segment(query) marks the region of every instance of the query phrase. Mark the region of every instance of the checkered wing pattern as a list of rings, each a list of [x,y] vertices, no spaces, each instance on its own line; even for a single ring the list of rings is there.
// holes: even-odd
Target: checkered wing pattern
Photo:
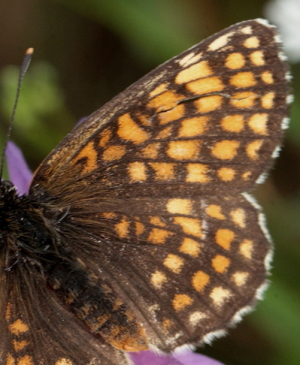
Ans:
[[[224,332],[226,328],[238,321],[243,313],[252,308],[264,286],[272,249],[259,207],[246,192],[261,178],[276,155],[287,121],[289,94],[287,69],[275,29],[262,20],[252,20],[233,25],[167,62],[134,84],[84,121],[49,155],[37,170],[30,189],[30,197],[40,205],[60,254],[57,265],[45,268],[47,285],[51,288],[51,305],[46,306],[46,315],[56,323],[54,309],[62,302],[57,315],[68,318],[61,330],[64,338],[79,346],[87,346],[83,338],[100,338],[113,347],[107,352],[102,349],[99,353],[111,353],[107,363],[115,356],[123,357],[114,350],[137,351],[155,347],[167,352],[185,344],[198,344]],[[70,337],[75,323],[88,329],[86,334]],[[25,304],[23,309],[16,305],[14,322],[23,311],[29,311]],[[86,361],[64,356],[72,363],[86,365]],[[91,360],[96,348],[92,339]],[[69,319],[71,314],[77,319],[73,324]],[[27,326],[32,317],[28,316],[24,321]],[[50,328],[46,335],[54,336]]]

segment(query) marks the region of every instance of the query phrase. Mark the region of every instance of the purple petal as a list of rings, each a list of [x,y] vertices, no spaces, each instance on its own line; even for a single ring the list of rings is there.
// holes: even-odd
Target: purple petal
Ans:
[[[152,364],[159,365],[224,365],[216,360],[210,358],[203,355],[197,354],[188,350],[181,353],[169,355],[162,355],[156,354],[150,351],[143,351],[136,353],[130,353],[130,357],[135,365],[154,365]]]
[[[13,142],[9,141],[7,146],[6,153],[7,164],[9,177],[10,181],[16,186],[17,190],[20,195],[27,194],[32,177],[32,173],[28,167],[28,166],[21,151]]]

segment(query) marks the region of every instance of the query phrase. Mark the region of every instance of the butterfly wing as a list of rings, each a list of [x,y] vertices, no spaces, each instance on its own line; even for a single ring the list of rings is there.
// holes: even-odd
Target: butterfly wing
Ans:
[[[288,112],[288,89],[287,67],[283,59],[275,30],[263,21],[255,20],[235,25],[213,36],[157,68],[89,117],[68,136],[45,160],[36,172],[30,190],[30,195],[47,206],[50,219],[78,257],[98,276],[105,279],[128,306],[144,326],[150,343],[164,350],[169,351],[185,343],[199,343],[238,320],[241,313],[250,308],[264,285],[271,248],[258,207],[244,192],[250,189],[271,163],[282,137]]]

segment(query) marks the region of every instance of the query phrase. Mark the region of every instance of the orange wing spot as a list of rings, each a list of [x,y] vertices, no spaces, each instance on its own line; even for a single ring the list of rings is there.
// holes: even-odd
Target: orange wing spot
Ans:
[[[33,360],[32,356],[28,355],[26,355],[19,358],[18,359],[17,365],[35,365]]]
[[[217,244],[227,250],[229,250],[232,242],[233,241],[235,237],[235,233],[231,230],[227,229],[218,229],[215,235],[215,240]]]
[[[163,83],[159,85],[149,93],[149,97],[152,98],[155,96],[156,96],[161,93],[166,91],[168,87],[168,85],[166,81],[165,83]]]
[[[135,222],[135,232],[137,236],[141,235],[145,230],[145,228],[144,224],[143,224],[140,222]]]
[[[182,268],[184,265],[184,260],[180,257],[176,255],[172,254],[169,254],[165,259],[163,263],[168,269],[177,274],[179,274],[180,273]]]
[[[221,107],[223,99],[221,96],[217,95],[212,95],[214,96],[208,96],[199,98],[199,99],[194,102],[200,114],[201,113],[207,113],[218,109]]]
[[[112,212],[103,212],[102,214],[104,218],[109,219],[113,219],[117,217],[116,213]]]
[[[207,284],[208,284],[210,280],[210,276],[202,271],[198,271],[193,275],[192,280],[192,285],[196,291],[201,292]]]
[[[239,133],[243,130],[244,126],[244,119],[243,115],[237,114],[235,115],[229,115],[222,118],[221,123],[221,127],[226,131],[230,132]]]
[[[217,174],[220,179],[225,182],[231,181],[235,178],[236,172],[234,169],[230,168],[229,168],[224,167],[217,170]]]
[[[167,163],[157,162],[149,163],[149,165],[153,168],[155,172],[155,176],[156,180],[171,180],[175,179],[174,169],[175,165],[174,163]]]
[[[228,268],[230,264],[230,259],[227,258],[227,257],[220,255],[216,255],[212,260],[212,265],[215,271],[219,273],[224,273]]]
[[[150,217],[150,222],[153,226],[154,225],[162,227],[165,227],[166,225],[161,219],[159,216],[154,216]]]
[[[169,199],[166,205],[166,208],[169,213],[174,214],[190,215],[192,212],[192,201],[189,199],[181,199],[175,198],[173,199]]]
[[[74,364],[70,359],[62,358],[61,358],[57,361],[56,361],[54,365],[74,365]]]
[[[236,52],[228,55],[225,62],[225,66],[230,69],[237,69],[242,68],[245,64],[245,57],[240,53]]]
[[[6,321],[9,321],[11,316],[11,312],[12,306],[11,302],[8,302],[6,306],[5,317]]]
[[[161,143],[151,143],[141,150],[143,157],[151,159],[156,159],[158,156],[159,151]]]
[[[242,286],[246,284],[247,280],[249,277],[249,273],[247,272],[237,272],[232,275],[232,281],[238,286]]]
[[[274,92],[270,92],[261,97],[261,101],[262,107],[266,109],[270,109],[274,106],[274,102],[275,94]]]
[[[13,341],[13,345],[16,352],[23,350],[29,343],[29,342],[25,340],[21,341],[19,341],[13,340],[12,343]]]
[[[160,112],[158,115],[159,122],[163,125],[174,121],[179,119],[183,117],[185,113],[185,108],[183,104],[178,104],[180,105],[175,106],[169,110]]]
[[[147,179],[147,173],[145,164],[142,162],[133,162],[128,165],[128,171],[131,181],[146,181]]]
[[[74,159],[72,162],[73,165],[78,161],[81,159],[86,158],[84,165],[83,173],[87,173],[92,171],[96,169],[97,167],[97,152],[94,147],[94,143],[93,142],[89,142],[80,152]]]
[[[247,171],[242,174],[242,179],[246,181],[247,181],[251,178],[252,172],[251,171]]]
[[[179,129],[178,133],[178,137],[193,137],[201,135],[205,132],[209,119],[208,117],[197,117],[188,119],[184,119],[181,123],[181,127]]]
[[[164,319],[162,323],[162,327],[165,332],[168,332],[171,328],[173,326],[173,322],[172,321],[168,319]]]
[[[232,294],[231,294],[230,290],[222,288],[223,287],[216,287],[211,291],[210,296],[210,297],[213,301],[215,305],[219,307],[220,306],[228,299],[230,298]]]
[[[115,224],[114,228],[116,232],[120,238],[126,238],[128,236],[130,223],[127,218],[123,218],[119,223]]]
[[[240,208],[231,211],[230,214],[232,221],[237,225],[242,228],[245,228],[246,224],[246,214],[244,209]]]
[[[150,138],[150,135],[144,130],[130,117],[129,113],[124,114],[118,118],[118,128],[117,133],[120,138],[126,141],[129,141],[134,143],[135,144],[139,144],[144,142]]]
[[[174,223],[180,225],[184,233],[200,238],[203,238],[203,234],[201,224],[201,220],[195,218],[179,217],[175,217],[174,219]]]
[[[257,160],[259,157],[259,151],[263,143],[263,140],[256,140],[248,144],[246,148],[246,152],[249,158],[253,160]]]
[[[12,323],[9,327],[9,329],[13,334],[17,336],[21,335],[21,334],[29,331],[29,327],[20,319],[18,319]]]
[[[152,121],[151,123],[151,118],[148,117],[150,116],[141,113],[137,111],[136,116],[142,125],[147,126],[145,127],[149,126],[153,126]]]
[[[105,161],[114,161],[119,159],[124,156],[125,152],[126,154],[126,150],[125,146],[119,145],[111,145],[105,149],[102,155],[102,159]]]
[[[255,48],[259,47],[260,43],[260,42],[257,36],[253,36],[248,38],[244,41],[244,46],[247,48]]]
[[[270,84],[274,83],[273,75],[272,75],[270,71],[266,71],[262,73],[261,76],[262,81],[266,83],[266,84]]]
[[[254,246],[253,241],[248,239],[246,239],[242,241],[240,245],[239,250],[241,254],[242,255],[246,258],[249,259],[253,258],[252,257]]]
[[[214,92],[221,91],[224,89],[224,85],[219,77],[215,76],[211,76],[213,77],[209,77],[202,79],[200,79],[196,81],[192,81],[186,84],[186,88],[191,92],[192,92],[197,95],[209,94]]]
[[[173,235],[173,233],[165,229],[153,228],[150,232],[148,237],[148,241],[154,244],[164,244],[169,236]]]
[[[209,66],[209,62],[205,60],[191,66],[183,70],[178,73],[175,79],[175,83],[180,84],[187,83],[193,80],[194,80],[209,76],[209,75],[213,74],[213,72]]]
[[[268,133],[267,126],[268,118],[268,114],[264,113],[259,113],[252,115],[249,119],[248,124],[249,126],[255,133],[263,135],[267,135]]]
[[[240,146],[240,142],[239,141],[231,140],[222,140],[224,141],[216,142],[211,151],[212,155],[219,159],[224,160],[232,160],[237,154],[237,150]]]
[[[248,108],[253,107],[255,101],[257,97],[257,94],[253,92],[245,91],[247,92],[240,92],[233,95],[230,101],[230,102],[234,107],[241,108]]]
[[[179,101],[183,100],[186,98],[184,96],[171,90],[169,90],[155,97],[151,100],[148,102],[147,106],[150,108],[154,108],[158,112],[168,111],[169,110],[176,107],[178,105]]]
[[[170,137],[173,129],[173,126],[169,126],[167,127],[166,127],[159,132],[155,138],[156,139],[165,139]]]
[[[102,147],[106,146],[106,145],[109,141],[111,138],[112,134],[111,130],[107,128],[108,129],[103,130],[100,134],[99,146]]]
[[[207,174],[209,170],[207,165],[195,163],[190,163],[186,165],[187,173],[186,182],[191,182],[191,183],[195,182],[202,183],[208,183],[211,179],[211,178],[207,176]]]
[[[216,39],[208,46],[208,50],[213,51],[217,50],[227,45],[228,43],[229,38],[233,36],[234,34],[234,32],[229,32],[221,36]]]
[[[15,365],[16,363],[15,357],[14,359],[10,353],[8,353],[6,357],[6,361],[5,365]]]
[[[168,147],[166,152],[170,158],[172,158],[178,160],[185,160],[196,159],[200,153],[201,141],[197,140],[188,140],[186,141],[173,141],[169,142]]]
[[[198,257],[200,253],[200,243],[192,239],[185,237],[183,240],[181,245],[179,249],[180,252],[191,256],[194,257]]]
[[[256,51],[250,54],[250,59],[253,65],[254,64],[256,66],[261,66],[265,64],[265,60],[264,55],[262,51]]]
[[[165,284],[168,280],[165,274],[160,271],[155,271],[151,276],[151,284],[157,289],[161,289],[164,283]]]
[[[231,85],[235,86],[239,88],[242,88],[254,86],[256,83],[255,78],[252,72],[240,72],[235,75],[231,77],[230,81]]]
[[[172,302],[173,307],[175,311],[179,311],[183,310],[188,306],[192,304],[194,300],[189,296],[185,294],[176,294]]]
[[[212,205],[207,206],[205,210],[207,215],[213,218],[219,219],[220,220],[224,220],[226,218],[224,214],[222,213],[221,212],[221,206],[219,205],[210,204]]]

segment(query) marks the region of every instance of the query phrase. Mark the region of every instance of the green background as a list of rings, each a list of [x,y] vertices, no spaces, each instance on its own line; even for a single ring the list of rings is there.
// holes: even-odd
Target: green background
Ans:
[[[79,119],[90,114],[119,92],[159,64],[212,34],[234,23],[244,20],[264,16],[265,1],[255,0],[202,0],[162,0],[80,0],[12,0],[8,1],[0,0],[0,135],[2,144],[7,128],[7,123],[12,109],[17,82],[18,66],[27,47],[35,47],[35,52],[32,64],[25,78],[14,124],[12,138],[23,150],[33,171],[42,160],[73,126]],[[260,364],[269,365],[300,365],[300,162],[300,69],[299,63],[292,66],[295,99],[291,113],[291,126],[286,137],[281,155],[266,182],[254,191],[267,216],[268,226],[276,246],[270,287],[265,296],[265,300],[260,302],[255,312],[249,315],[224,338],[216,340],[212,346],[206,346],[200,351],[229,365],[245,365]]]

